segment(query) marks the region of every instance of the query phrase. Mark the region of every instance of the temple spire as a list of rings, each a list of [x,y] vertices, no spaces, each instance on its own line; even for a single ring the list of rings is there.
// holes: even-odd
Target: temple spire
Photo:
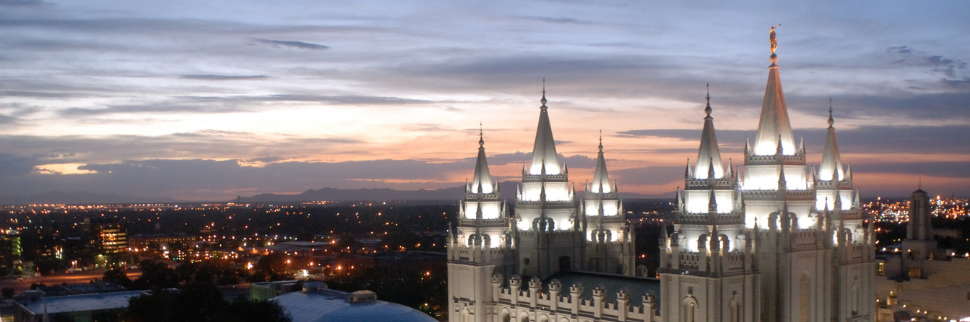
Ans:
[[[822,161],[819,170],[819,179],[826,181],[840,181],[845,177],[844,174],[836,138],[834,124],[834,120],[832,116],[832,112],[831,101],[830,101],[828,125]]]
[[[775,64],[779,58],[774,52],[777,47],[774,29],[777,27],[772,27],[770,37],[772,52],[769,60],[773,63],[769,67],[769,71],[765,94],[763,101],[758,130],[754,144],[753,151],[755,155],[774,155],[777,143],[776,138],[780,137],[783,155],[795,155],[796,150],[779,73],[779,67]]]
[[[602,138],[602,134],[600,134],[600,142],[598,147],[599,149],[592,186],[591,192],[598,193],[609,193],[613,191],[612,187],[610,184],[603,151]]]
[[[480,127],[480,135],[479,146],[480,144],[475,170],[470,192],[473,193],[493,193],[494,191],[493,181],[490,175],[485,153],[483,135],[483,131]]]
[[[709,86],[708,84],[707,103],[705,110],[706,116],[705,116],[696,166],[693,172],[695,179],[709,179],[710,173],[709,169],[713,169],[713,179],[718,179],[723,178],[724,170],[718,145],[712,115],[711,117],[712,109],[710,102]]]
[[[563,173],[559,163],[554,140],[549,119],[546,103],[544,79],[543,80],[543,89],[542,93],[539,122],[538,123],[533,153],[532,161],[529,167],[528,174],[533,175],[538,175],[543,173],[549,175],[558,175]]]

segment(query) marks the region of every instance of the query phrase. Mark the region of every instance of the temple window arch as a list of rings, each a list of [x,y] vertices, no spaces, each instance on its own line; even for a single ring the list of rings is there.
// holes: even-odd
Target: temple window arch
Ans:
[[[691,294],[690,296],[685,297],[681,304],[680,322],[696,322],[696,316],[698,304],[695,298]]]

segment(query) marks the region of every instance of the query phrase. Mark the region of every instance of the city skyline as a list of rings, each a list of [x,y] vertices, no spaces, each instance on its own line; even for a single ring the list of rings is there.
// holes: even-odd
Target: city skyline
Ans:
[[[263,193],[295,193],[324,187],[351,188],[438,189],[458,186],[471,176],[481,122],[492,172],[500,181],[515,180],[529,154],[544,81],[558,147],[578,184],[592,178],[599,130],[603,130],[604,152],[622,191],[669,197],[682,181],[685,161],[695,155],[703,117],[705,84],[711,83],[711,103],[723,154],[740,166],[745,137],[754,137],[769,63],[768,27],[781,23],[777,55],[796,138],[805,138],[811,164],[819,164],[831,97],[843,162],[850,163],[863,197],[908,195],[919,183],[930,193],[968,195],[970,152],[964,138],[970,136],[970,76],[964,55],[970,45],[962,36],[970,27],[960,16],[967,4],[823,3],[784,7],[755,2],[676,4],[534,2],[509,4],[431,3],[338,4],[168,3],[67,3],[24,0],[1,0],[0,7],[0,156],[0,195],[22,195],[60,190],[197,200],[216,200]]]

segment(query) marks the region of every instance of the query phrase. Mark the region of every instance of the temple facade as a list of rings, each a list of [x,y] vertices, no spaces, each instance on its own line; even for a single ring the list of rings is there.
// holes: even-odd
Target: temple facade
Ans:
[[[712,321],[874,321],[875,300],[873,288],[875,238],[865,213],[860,210],[859,193],[853,187],[851,169],[841,163],[830,106],[826,141],[819,168],[807,165],[804,144],[795,144],[780,79],[772,28],[772,53],[760,120],[754,144],[746,143],[743,164],[737,167],[721,158],[714,125],[713,109],[708,95],[697,159],[687,162],[683,189],[677,189],[673,230],[660,235],[660,264],[657,277],[643,276],[644,267],[635,267],[634,232],[625,215],[617,184],[609,179],[601,136],[593,181],[585,183],[585,197],[580,200],[568,178],[568,166],[558,158],[544,89],[532,158],[522,169],[522,180],[515,195],[513,215],[499,198],[497,182],[489,174],[482,138],[473,180],[466,187],[457,226],[452,229],[448,243],[449,295],[449,319],[455,322],[486,321],[518,322],[653,321],[689,322]]]

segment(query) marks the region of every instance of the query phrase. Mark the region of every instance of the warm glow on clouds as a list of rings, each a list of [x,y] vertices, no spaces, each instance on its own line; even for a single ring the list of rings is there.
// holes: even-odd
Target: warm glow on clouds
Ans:
[[[270,192],[297,192],[325,187],[354,188],[435,189],[460,186],[472,173],[481,123],[493,176],[516,181],[532,149],[544,78],[553,133],[579,191],[591,176],[600,129],[611,176],[618,180],[620,191],[668,197],[682,181],[686,160],[696,161],[707,83],[723,158],[741,166],[745,136],[754,139],[767,73],[768,27],[784,21],[778,32],[781,77],[796,139],[805,138],[809,164],[820,162],[829,97],[833,102],[843,163],[851,163],[864,196],[908,194],[914,177],[937,190],[969,195],[970,149],[963,138],[970,136],[970,71],[964,57],[970,45],[960,41],[970,26],[963,15],[970,7],[964,2],[885,5],[877,1],[792,8],[753,2],[590,3],[508,2],[457,3],[380,1],[376,3],[132,1],[0,1],[0,145],[0,195],[28,195],[58,190],[208,200]],[[860,20],[858,11],[876,12]]]

